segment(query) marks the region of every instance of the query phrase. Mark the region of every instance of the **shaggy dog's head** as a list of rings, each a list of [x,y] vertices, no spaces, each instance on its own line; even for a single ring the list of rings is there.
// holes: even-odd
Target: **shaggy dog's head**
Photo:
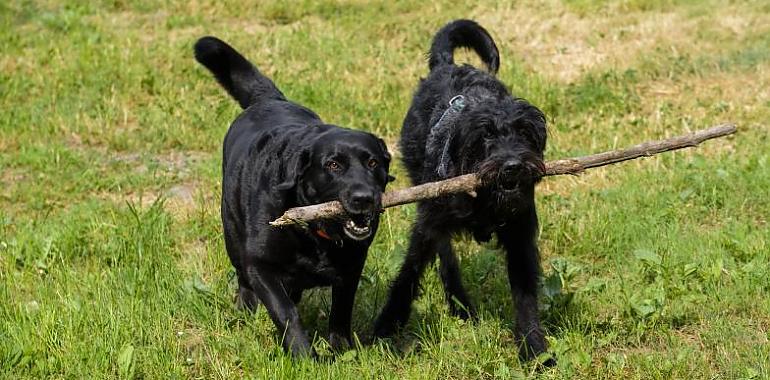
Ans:
[[[447,144],[448,156],[444,160],[449,162],[438,162],[448,168],[448,177],[475,172],[479,173],[485,185],[483,189],[501,206],[514,206],[520,200],[532,196],[534,186],[545,173],[543,153],[546,143],[546,123],[544,115],[539,109],[525,101],[502,93],[501,96],[489,96],[485,94],[478,96],[465,96],[465,107],[454,117],[451,135],[443,142]]]

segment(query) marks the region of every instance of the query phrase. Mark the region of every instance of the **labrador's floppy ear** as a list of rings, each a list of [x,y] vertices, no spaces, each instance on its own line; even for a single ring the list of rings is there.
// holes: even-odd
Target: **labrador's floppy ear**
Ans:
[[[375,136],[376,139],[379,145],[382,152],[383,156],[388,163],[390,163],[391,159],[391,155],[390,154],[387,146],[383,139],[380,138]]]
[[[276,190],[283,191],[290,190],[296,186],[301,176],[310,165],[310,151],[306,148],[296,153],[292,158],[287,165],[284,181],[276,186]]]
[[[391,161],[391,156],[389,152],[388,148],[384,141],[380,138],[377,138],[378,141],[383,153],[383,156],[388,164],[385,166],[389,168],[389,165]],[[387,174],[386,178],[388,182],[392,182],[396,180],[396,177],[386,173]]]

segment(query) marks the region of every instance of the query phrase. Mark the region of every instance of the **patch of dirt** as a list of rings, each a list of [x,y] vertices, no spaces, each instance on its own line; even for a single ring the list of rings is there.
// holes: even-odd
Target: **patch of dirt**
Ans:
[[[21,183],[27,181],[31,174],[20,169],[12,168],[4,168],[0,173],[0,202],[4,203],[11,200],[12,196],[12,191]],[[8,208],[15,208],[21,205],[17,204],[8,204]]]
[[[211,157],[210,153],[191,151],[172,151],[163,154],[145,155],[135,152],[117,153],[111,154],[111,161],[129,164],[134,166],[134,172],[142,174],[150,170],[146,161],[149,161],[149,166],[155,166],[158,170],[169,173],[173,173],[181,177],[187,176],[190,172],[192,166]]]
[[[210,207],[206,206],[215,203],[216,196],[214,192],[207,192],[202,182],[196,181],[187,181],[173,186],[165,191],[164,195],[167,199],[166,208],[173,215],[180,219],[187,218],[198,211],[203,207]],[[219,210],[215,206],[213,210]]]
[[[100,198],[107,199],[115,203],[123,203],[128,202],[144,208],[149,207],[161,198],[165,199],[165,209],[177,218],[182,219],[186,218],[200,208],[200,202],[209,203],[216,197],[215,193],[207,190],[203,182],[195,178],[191,178],[194,165],[209,158],[209,153],[189,151],[187,152],[173,151],[162,154],[152,155],[146,155],[138,153],[122,153],[112,154],[111,163],[119,162],[128,165],[135,174],[143,175],[151,171],[157,175],[165,176],[173,179],[168,188],[123,192],[105,192],[99,195]]]
[[[27,178],[27,174],[22,171],[18,169],[8,168],[4,168],[0,174],[0,184],[5,188],[10,187],[13,183],[23,181]]]
[[[200,190],[202,187],[201,183],[196,181],[187,181],[175,185],[163,191],[154,190],[142,191],[134,191],[125,193],[107,192],[101,193],[98,197],[103,199],[107,199],[116,204],[124,204],[127,202],[142,208],[148,208],[161,199],[165,200],[164,208],[172,215],[178,219],[185,219],[200,208],[199,200],[203,199],[203,202],[209,201],[214,198],[214,194],[208,194]]]

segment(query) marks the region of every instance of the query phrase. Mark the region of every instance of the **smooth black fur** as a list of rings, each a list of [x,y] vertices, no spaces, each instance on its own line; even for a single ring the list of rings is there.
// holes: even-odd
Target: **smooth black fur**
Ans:
[[[321,286],[332,286],[332,302],[329,320],[330,343],[334,349],[346,348],[351,342],[351,315],[355,294],[368,249],[378,225],[381,194],[390,178],[388,174],[390,156],[383,141],[371,134],[326,124],[311,110],[287,100],[275,85],[234,49],[215,37],[204,37],[195,44],[195,58],[211,71],[222,86],[238,101],[245,111],[233,122],[224,140],[223,159],[223,184],[221,209],[226,249],[237,274],[239,303],[250,309],[262,302],[282,336],[284,348],[296,355],[313,354],[311,343],[301,325],[296,306],[304,289]],[[309,228],[293,227],[275,229],[267,224],[289,208],[335,200],[341,201],[348,215],[343,219],[310,224]]]
[[[449,100],[459,94],[465,97],[466,106],[450,123],[448,177],[475,172],[481,172],[486,184],[476,195],[462,194],[420,202],[405,261],[391,287],[387,302],[375,323],[375,336],[389,336],[408,319],[412,302],[418,294],[420,279],[426,267],[438,255],[440,259],[440,274],[451,311],[463,319],[473,317],[475,312],[461,281],[457,258],[451,247],[451,234],[469,230],[478,242],[489,241],[493,233],[506,254],[508,276],[516,308],[517,336],[522,343],[522,357],[530,358],[545,351],[546,345],[539,321],[537,295],[540,272],[536,235],[538,227],[534,198],[534,187],[544,173],[543,153],[546,143],[546,119],[539,109],[522,99],[513,97],[503,83],[493,77],[499,66],[499,56],[494,41],[482,27],[470,20],[457,20],[443,27],[434,38],[430,53],[430,75],[420,83],[404,121],[400,142],[404,162],[413,183],[418,184],[443,179],[436,171],[439,161],[436,152],[441,152],[447,140],[436,141],[427,137],[448,107]],[[456,66],[453,61],[453,51],[459,47],[473,48],[481,57],[490,72],[485,72],[468,65]]]

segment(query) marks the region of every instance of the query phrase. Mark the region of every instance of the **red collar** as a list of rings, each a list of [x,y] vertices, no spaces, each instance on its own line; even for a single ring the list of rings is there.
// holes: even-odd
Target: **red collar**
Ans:
[[[316,235],[327,240],[333,241],[333,240],[324,230],[319,228],[320,229],[315,230]]]

